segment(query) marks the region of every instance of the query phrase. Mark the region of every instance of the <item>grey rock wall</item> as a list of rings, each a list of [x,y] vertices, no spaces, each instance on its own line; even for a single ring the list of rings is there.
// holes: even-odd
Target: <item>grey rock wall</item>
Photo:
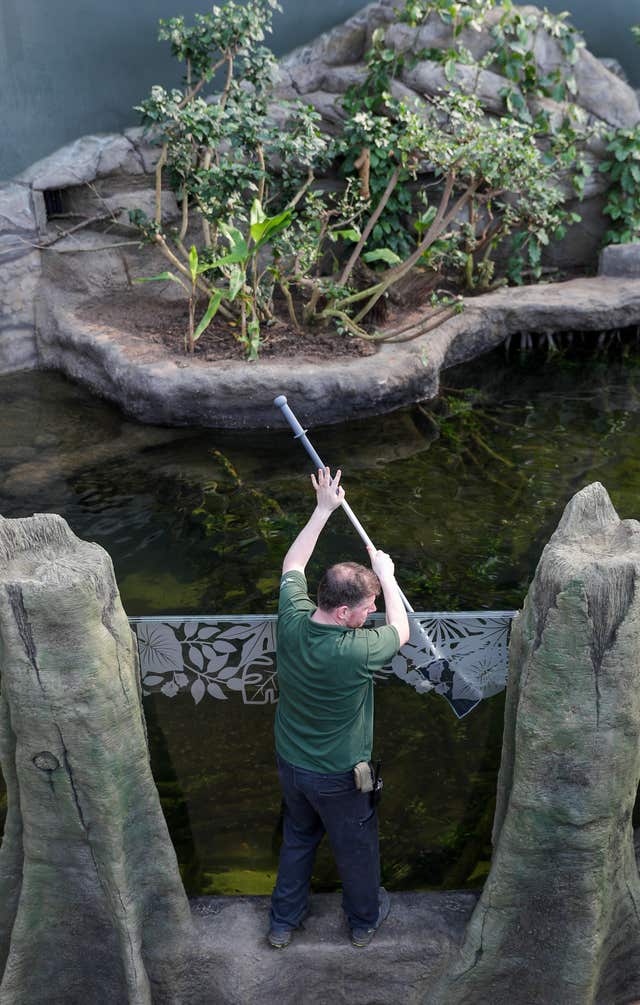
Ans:
[[[403,86],[402,98],[419,110],[432,98],[455,87],[465,93],[475,95],[488,116],[508,114],[502,92],[508,85],[519,92],[499,71],[497,64],[484,69],[458,63],[453,81],[447,80],[442,63],[422,57],[425,49],[448,49],[456,44],[452,28],[434,12],[425,24],[415,27],[394,21],[395,9],[403,4],[372,3],[340,26],[288,55],[280,64],[280,80],[277,94],[284,99],[299,97],[316,107],[327,133],[337,133],[341,121],[340,96],[365,74],[364,57],[376,28],[384,28],[386,45],[406,59],[394,87]],[[564,240],[554,242],[544,255],[547,264],[569,269],[595,265],[600,244],[609,224],[602,212],[608,180],[597,168],[606,155],[603,140],[594,138],[588,141],[586,162],[591,169],[582,200],[577,200],[569,175],[561,175],[558,180],[570,210],[580,213],[584,220],[569,227]],[[607,129],[619,126],[629,128],[640,122],[640,107],[636,92],[616,73],[583,47],[572,70],[576,83],[575,101],[585,124]],[[529,33],[528,44],[534,54],[542,77],[560,68],[570,70],[558,41],[541,28]],[[484,30],[464,29],[456,42],[470,50],[476,61],[486,56],[496,44],[489,31],[503,12],[498,8],[488,13]],[[567,107],[545,98],[531,97],[528,102],[532,115],[543,109],[551,114],[552,129],[561,126]],[[524,14],[540,14],[539,8],[527,5],[519,8]]]
[[[36,335],[36,302],[41,270],[40,253],[36,247],[46,225],[42,193],[32,191],[29,185],[15,182],[0,184],[0,372],[32,368],[39,362]]]
[[[423,999],[431,1005],[529,1005],[561,1002],[565,1005],[609,1005],[635,1002],[640,996],[640,881],[635,857],[632,816],[640,775],[640,522],[619,519],[603,486],[596,482],[579,492],[567,506],[557,529],[545,548],[524,605],[513,626],[503,748],[494,825],[492,867],[462,944],[444,979]]]
[[[618,277],[634,277],[640,280],[640,242],[635,242],[608,246],[601,251],[599,263],[599,274],[603,276]]]

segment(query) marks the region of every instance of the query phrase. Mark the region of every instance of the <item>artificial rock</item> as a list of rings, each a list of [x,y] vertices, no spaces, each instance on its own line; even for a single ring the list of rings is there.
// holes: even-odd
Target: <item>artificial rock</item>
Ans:
[[[640,279],[640,242],[631,242],[604,247],[600,255],[599,268],[599,275],[614,277],[634,277]]]
[[[455,40],[452,27],[434,11],[424,24],[414,27],[396,20],[395,16],[402,3],[371,3],[343,24],[282,59],[276,96],[284,99],[300,96],[321,115],[321,126],[328,134],[336,134],[342,121],[341,97],[349,86],[361,80],[365,72],[365,55],[375,28],[383,28],[386,45],[405,58],[399,80],[392,81],[391,92],[419,110],[425,101],[456,86],[465,94],[475,94],[487,115],[506,115],[504,92],[508,89],[524,98],[518,86],[500,74],[498,64],[482,68],[458,62],[452,82],[446,76],[442,62],[424,58],[425,51],[451,49],[456,43],[468,49],[476,60],[484,59],[496,43],[490,31],[503,13],[499,7],[488,12],[482,31],[465,28]],[[540,26],[528,32],[528,42],[542,77],[559,70],[575,78],[574,113],[584,125],[606,130],[617,126],[629,128],[640,122],[640,107],[636,93],[624,80],[584,48],[577,49],[575,66],[570,66],[559,42]],[[609,225],[602,212],[602,202],[594,202],[608,185],[607,178],[597,169],[606,156],[606,142],[596,134],[586,141],[586,161],[592,172],[585,180],[585,221],[572,226],[570,239],[552,243],[545,253],[545,264],[561,268],[593,267],[598,247]],[[567,105],[540,96],[527,96],[532,116],[543,110],[550,114],[552,129],[558,130],[566,117]],[[566,200],[572,202],[575,195],[570,180],[561,176],[558,183]],[[523,15],[539,18],[541,10],[529,4],[518,8]],[[593,209],[596,204],[600,216],[596,225]],[[582,214],[582,205],[569,207]],[[398,84],[404,85],[404,93],[398,93]]]
[[[110,1001],[146,1005],[166,993],[192,934],[191,915],[151,773],[142,708],[137,650],[120,601],[109,556],[98,546],[78,540],[60,516],[40,514],[28,519],[0,520],[0,761],[9,801],[0,857],[0,1001],[5,1005],[64,1005]]]
[[[143,174],[144,167],[133,143],[121,134],[97,134],[82,137],[32,165],[18,176],[20,181],[30,184],[34,190],[57,190],[92,182],[97,178],[118,172],[125,174]]]
[[[523,607],[512,627],[503,746],[494,823],[492,868],[468,926],[462,949],[450,961],[445,977],[423,1000],[430,1005],[527,1005],[560,1001],[565,1005],[610,1005],[614,1002],[635,1002],[640,996],[640,882],[635,856],[632,817],[640,776],[640,522],[619,519],[603,486],[596,482],[580,491],[568,504],[557,529],[544,550]]]
[[[11,182],[0,186],[0,372],[32,368],[38,365],[38,354],[36,334],[36,306],[41,275],[41,256],[37,246],[45,225],[44,199],[41,193],[32,191],[28,185]]]

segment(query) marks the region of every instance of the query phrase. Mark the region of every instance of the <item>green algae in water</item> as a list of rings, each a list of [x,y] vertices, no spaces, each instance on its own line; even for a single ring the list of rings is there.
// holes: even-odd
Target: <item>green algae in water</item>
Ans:
[[[350,503],[377,544],[394,555],[399,581],[417,610],[510,609],[520,607],[541,551],[570,497],[587,483],[602,480],[622,517],[636,517],[640,486],[640,358],[506,360],[498,351],[443,375],[447,388],[438,403],[312,433],[315,447],[335,467],[342,463]],[[9,517],[47,511],[62,513],[78,536],[101,543],[111,554],[128,615],[274,612],[281,557],[312,507],[306,458],[287,430],[246,434],[141,427],[55,374],[29,373],[0,378],[5,405],[0,433],[0,512]],[[277,868],[280,804],[272,741],[273,706],[254,707],[181,695],[173,699],[145,698],[154,773],[188,892],[266,892]],[[376,691],[376,752],[384,761],[385,790],[381,810],[382,877],[390,889],[476,886],[486,876],[502,727],[503,695],[492,698],[459,723],[445,703],[393,681]],[[312,586],[324,565],[345,557],[365,558],[347,521],[336,513],[323,535],[308,574]],[[334,889],[338,880],[328,849],[321,848],[314,876],[315,889]]]

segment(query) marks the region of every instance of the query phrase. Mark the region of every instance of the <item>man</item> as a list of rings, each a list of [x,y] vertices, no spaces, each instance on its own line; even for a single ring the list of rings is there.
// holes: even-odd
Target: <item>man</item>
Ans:
[[[328,518],[344,499],[339,469],[334,478],[327,467],[310,477],[318,499],[314,512],[286,554],[283,565],[277,634],[277,659],[280,695],[275,722],[276,751],[284,806],[283,839],[277,881],[272,895],[269,940],[274,948],[285,948],[306,915],[309,887],[316,849],[325,832],[329,838],[343,884],[343,905],[354,946],[367,946],[390,910],[388,895],[380,886],[380,875],[377,815],[371,792],[363,791],[356,784],[354,766],[370,761],[373,729],[373,672],[385,666],[409,638],[409,623],[394,575],[394,564],[387,554],[369,548],[372,569],[347,561],[327,570],[319,584],[317,608],[308,597],[304,571]],[[367,617],[376,610],[375,600],[382,588],[387,624],[379,629],[363,629]]]

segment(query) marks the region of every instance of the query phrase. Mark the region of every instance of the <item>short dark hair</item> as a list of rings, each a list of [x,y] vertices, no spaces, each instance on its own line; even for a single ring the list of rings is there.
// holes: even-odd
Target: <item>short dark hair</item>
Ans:
[[[317,597],[318,607],[324,611],[329,611],[343,605],[355,607],[371,595],[378,596],[381,590],[379,579],[371,569],[354,562],[344,562],[331,566],[323,575],[318,586]]]

